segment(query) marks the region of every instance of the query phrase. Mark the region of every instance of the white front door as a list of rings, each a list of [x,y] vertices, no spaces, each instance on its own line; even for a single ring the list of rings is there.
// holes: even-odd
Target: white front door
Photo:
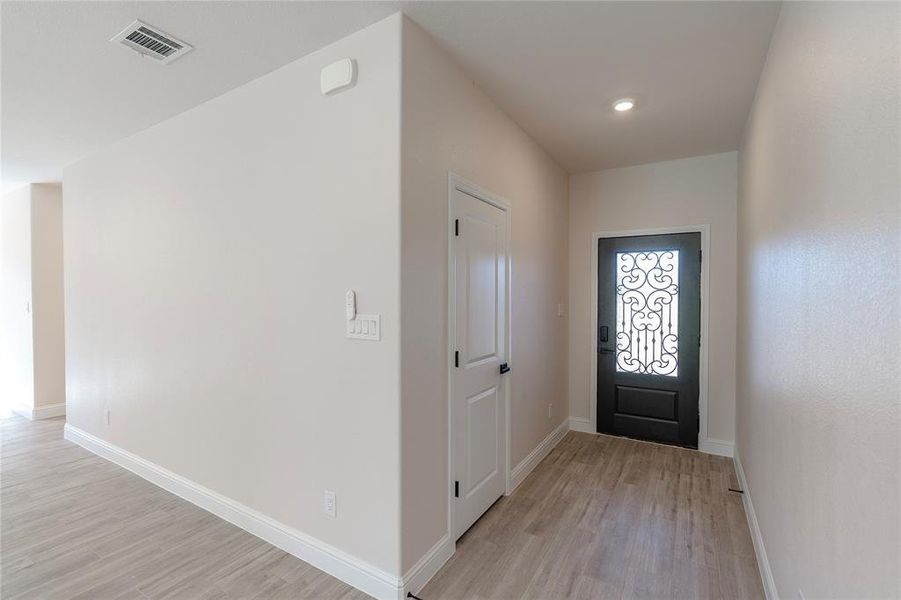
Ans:
[[[456,540],[506,491],[506,402],[503,376],[500,371],[507,359],[507,216],[505,211],[454,187],[452,199],[452,217],[456,234],[452,237],[453,277],[452,291],[454,323],[452,345],[455,352],[451,376],[451,428],[453,492],[453,533]]]

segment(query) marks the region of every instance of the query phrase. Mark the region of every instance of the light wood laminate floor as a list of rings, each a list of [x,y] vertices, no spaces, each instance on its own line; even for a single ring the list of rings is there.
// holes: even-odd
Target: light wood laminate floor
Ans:
[[[511,496],[500,499],[458,542],[455,555],[419,594],[424,600],[503,598],[555,599],[559,598],[636,599],[665,598],[755,599],[764,597],[741,497],[727,488],[737,488],[732,461],[689,450],[607,436],[570,432]]]
[[[332,598],[344,600],[369,599],[366,595],[281,550],[121,468],[63,439],[63,419],[36,421],[14,418],[2,421],[2,466],[0,484],[0,596],[4,600],[27,599],[82,599],[86,600],[153,599],[203,600]]]
[[[570,433],[512,496],[500,500],[458,543],[456,553],[418,596],[426,600],[458,598],[763,598],[740,497],[726,488],[735,485],[731,461],[690,451],[608,437]],[[164,598],[214,600],[288,598],[358,599],[368,596],[222,520],[61,438],[63,419],[31,422],[15,417],[3,421],[0,486],[0,595],[3,599],[76,598],[96,600]]]

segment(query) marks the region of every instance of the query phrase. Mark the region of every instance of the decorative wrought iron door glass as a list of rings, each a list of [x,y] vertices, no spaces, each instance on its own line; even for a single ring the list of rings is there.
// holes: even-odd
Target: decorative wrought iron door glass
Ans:
[[[678,352],[679,250],[661,250],[657,251],[618,252],[616,256],[616,308],[617,312],[616,351],[616,371],[623,372],[676,377],[678,373]]]

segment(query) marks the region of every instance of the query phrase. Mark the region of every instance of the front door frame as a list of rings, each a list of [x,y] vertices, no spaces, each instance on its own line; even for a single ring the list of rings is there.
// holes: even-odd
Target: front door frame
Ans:
[[[454,195],[457,190],[504,211],[506,227],[506,271],[505,318],[506,322],[505,335],[506,357],[509,364],[514,367],[512,352],[512,232],[511,205],[504,199],[449,171],[448,176],[448,207],[447,252],[448,256],[447,343],[447,456],[448,476],[447,480],[448,500],[448,512],[447,525],[448,537],[455,547],[454,530],[454,477],[452,416],[454,360],[454,334],[456,329],[455,306],[454,254],[452,250],[455,236],[454,211]],[[505,495],[512,493],[511,476],[511,374],[500,379],[505,410],[504,426],[505,434],[505,455],[502,462],[504,467]]]
[[[698,450],[707,451],[708,411],[708,365],[709,347],[708,338],[709,294],[709,256],[710,225],[700,225],[634,230],[593,232],[591,240],[591,264],[590,343],[590,380],[589,421],[593,432],[597,432],[597,373],[598,251],[598,241],[603,238],[628,237],[688,233],[700,233],[702,258],[701,265],[701,300],[699,374],[699,395],[698,402],[700,421],[698,437]]]

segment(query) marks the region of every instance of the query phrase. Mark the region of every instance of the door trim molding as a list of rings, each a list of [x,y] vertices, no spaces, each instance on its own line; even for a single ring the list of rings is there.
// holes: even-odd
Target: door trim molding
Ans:
[[[710,235],[710,224],[633,230],[592,232],[591,242],[590,335],[589,353],[590,357],[590,381],[589,416],[588,425],[592,428],[592,432],[597,432],[597,350],[598,260],[598,241],[603,238],[626,237],[688,233],[701,233],[701,255],[709,258],[701,261],[701,302],[699,372],[699,403],[700,424],[698,436],[698,449],[707,453],[712,446],[708,443],[708,367],[709,351],[708,336],[710,261],[709,243]]]
[[[447,523],[448,536],[454,549],[456,541],[453,537],[453,511],[454,492],[452,438],[452,417],[454,354],[453,340],[456,324],[453,309],[455,300],[454,257],[452,250],[455,236],[453,209],[453,197],[455,191],[460,191],[504,211],[506,227],[506,281],[507,291],[505,299],[505,341],[507,362],[513,364],[512,345],[512,236],[511,204],[504,199],[486,190],[451,171],[448,171],[447,217],[447,280],[448,284],[447,311],[447,452],[447,496],[448,500]],[[505,455],[504,459],[505,495],[512,493],[511,467],[511,387],[512,375],[501,379],[503,389],[505,412]]]

